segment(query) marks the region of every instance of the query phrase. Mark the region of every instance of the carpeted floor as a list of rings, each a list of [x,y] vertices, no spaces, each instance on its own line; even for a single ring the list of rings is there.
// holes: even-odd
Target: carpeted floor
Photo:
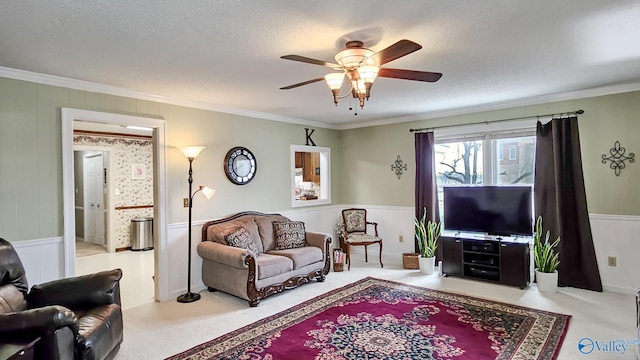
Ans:
[[[292,358],[351,359],[555,359],[568,328],[570,316],[441,291],[385,280],[366,278],[322,295],[169,358],[173,360],[194,359],[288,359]]]

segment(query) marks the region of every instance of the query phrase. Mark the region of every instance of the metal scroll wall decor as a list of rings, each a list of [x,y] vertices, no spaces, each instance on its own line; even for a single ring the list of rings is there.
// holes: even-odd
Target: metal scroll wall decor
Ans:
[[[403,171],[406,171],[408,167],[406,163],[402,163],[404,162],[398,154],[397,158],[393,164],[391,164],[391,170],[394,171],[398,179],[400,179],[403,173]]]
[[[620,141],[616,141],[613,148],[609,150],[610,154],[608,157],[607,154],[602,154],[602,158],[601,163],[605,164],[610,161],[609,167],[614,170],[616,176],[619,176],[622,169],[626,167],[625,161],[630,161],[628,162],[633,164],[635,155],[634,153],[630,153],[627,155],[625,155],[626,149],[620,145]]]

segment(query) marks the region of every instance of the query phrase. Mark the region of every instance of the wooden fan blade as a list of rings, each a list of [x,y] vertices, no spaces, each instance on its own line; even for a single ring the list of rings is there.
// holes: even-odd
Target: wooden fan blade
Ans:
[[[442,77],[442,73],[430,72],[417,71],[411,70],[397,69],[381,68],[378,73],[378,77],[383,77],[401,79],[418,81],[429,82],[436,82]]]
[[[309,84],[317,82],[324,80],[324,78],[318,78],[314,79],[299,83],[283,87],[280,88],[280,90],[286,90],[291,89]]]
[[[378,66],[382,65],[389,62],[399,58],[405,56],[422,48],[422,46],[414,42],[409,40],[403,39],[388,47],[372,55],[369,59],[373,59]]]
[[[286,56],[281,56],[282,59],[286,59],[289,60],[302,62],[307,63],[324,66],[332,68],[337,68],[341,69],[343,67],[337,64],[324,61],[305,57],[297,55],[284,55]]]

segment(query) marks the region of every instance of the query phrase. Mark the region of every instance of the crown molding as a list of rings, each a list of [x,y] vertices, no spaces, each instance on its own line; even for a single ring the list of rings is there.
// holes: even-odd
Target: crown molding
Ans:
[[[187,100],[160,96],[108,85],[44,74],[4,67],[0,67],[0,77],[74,89],[150,101],[248,117],[336,130],[344,130],[425,120],[483,112],[507,109],[517,107],[594,97],[636,91],[640,91],[640,83],[633,83],[566,92],[486,104],[476,105],[451,109],[433,111],[392,118],[385,118],[371,121],[340,125],[288,117],[236,108],[225,107],[208,103]]]
[[[199,109],[242,116],[248,117],[322,128],[337,129],[335,125],[314,121],[270,114],[243,109],[226,107],[207,103],[161,96],[157,95],[134,91],[124,88],[80,80],[4,67],[0,67],[0,77],[31,82],[48,85],[69,88],[76,90],[93,92],[156,102]]]
[[[518,107],[544,104],[562,101],[581,99],[636,91],[640,91],[640,83],[628,83],[630,84],[615,85],[590,89],[559,93],[493,103],[450,109],[433,111],[399,117],[381,119],[373,121],[341,125],[337,126],[337,130],[344,130],[409,122],[416,121],[433,119],[491,111],[501,110]]]

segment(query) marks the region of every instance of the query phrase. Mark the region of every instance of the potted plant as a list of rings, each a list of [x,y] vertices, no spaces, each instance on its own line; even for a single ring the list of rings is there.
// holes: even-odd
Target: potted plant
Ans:
[[[414,219],[415,231],[415,235],[420,251],[419,263],[420,271],[425,274],[431,274],[434,272],[435,262],[435,254],[437,247],[437,240],[441,233],[441,226],[440,222],[426,221],[426,206],[421,219],[416,218]]]
[[[542,216],[539,216],[536,221],[535,230],[533,234],[534,240],[534,257],[536,280],[539,291],[548,292],[554,292],[557,288],[558,278],[559,254],[555,249],[560,241],[560,236],[552,243],[549,241],[550,237],[550,230],[547,231],[543,242]]]

